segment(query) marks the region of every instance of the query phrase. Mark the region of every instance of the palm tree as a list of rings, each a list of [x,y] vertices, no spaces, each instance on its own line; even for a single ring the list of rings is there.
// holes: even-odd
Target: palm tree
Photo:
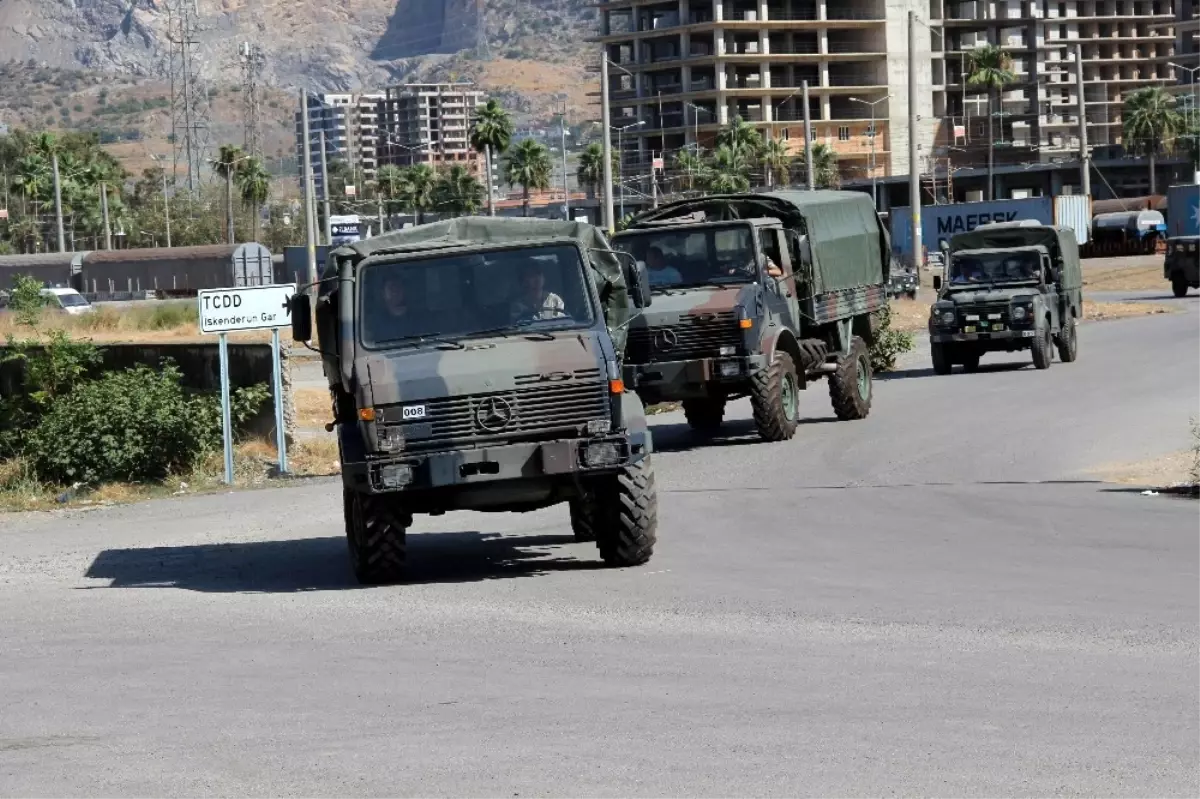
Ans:
[[[586,187],[589,199],[594,199],[597,191],[604,179],[603,156],[603,146],[599,143],[591,143],[581,152],[577,172],[578,183]],[[610,160],[610,169],[615,172],[617,165],[616,155],[612,152]]]
[[[549,152],[545,146],[533,139],[523,139],[510,150],[505,166],[504,177],[510,187],[522,185],[523,201],[523,216],[529,216],[530,208],[530,189],[543,190],[549,188],[552,168]]]
[[[378,169],[376,177],[377,190],[384,203],[389,214],[395,210],[393,204],[399,201],[407,194],[405,171],[393,164],[387,164]]]
[[[780,139],[772,139],[765,144],[760,155],[767,179],[767,185],[771,187],[774,177],[782,187],[789,183],[791,165],[793,160],[786,143]]]
[[[709,189],[715,193],[735,193],[747,191],[750,185],[748,174],[749,168],[749,161],[744,151],[726,144],[719,144],[713,153],[710,167],[711,171],[707,180]]]
[[[434,203],[437,210],[456,216],[460,214],[476,214],[479,210],[484,189],[473,173],[466,167],[457,163],[439,175],[434,192]]]
[[[718,147],[724,145],[748,161],[758,156],[763,147],[763,140],[761,135],[752,124],[737,116],[731,121],[718,133],[716,143]]]
[[[492,177],[492,166],[495,156],[504,153],[509,147],[513,133],[513,124],[509,115],[495,99],[489,99],[482,108],[476,109],[476,117],[472,126],[470,136],[471,145],[475,150],[484,154],[488,215],[494,217]]]
[[[993,131],[994,99],[1000,89],[1016,80],[1016,76],[1012,69],[1012,57],[997,45],[987,45],[974,49],[968,56],[968,73],[967,82],[970,86],[984,87],[988,92],[988,200],[994,199],[994,135]]]
[[[840,184],[840,172],[838,165],[837,153],[829,145],[822,143],[813,143],[812,148],[812,158],[814,177],[813,183],[815,188],[838,188]],[[804,154],[796,160],[802,164],[807,164],[807,154]]]
[[[1176,139],[1184,128],[1183,119],[1175,109],[1175,98],[1160,87],[1146,87],[1133,92],[1126,97],[1122,117],[1123,137],[1127,151],[1148,154],[1150,171],[1149,194],[1156,194],[1156,157],[1159,151],[1170,153],[1173,149]]]
[[[435,191],[437,184],[437,175],[431,166],[427,164],[416,164],[404,170],[402,204],[414,212],[417,224],[424,224],[424,214],[435,206]]]
[[[238,190],[243,203],[251,210],[254,239],[258,240],[260,233],[260,226],[261,208],[268,201],[270,194],[270,175],[259,158],[255,157],[250,157],[240,165],[236,177]]]
[[[243,151],[238,145],[220,145],[218,156],[210,160],[210,164],[216,173],[226,181],[226,203],[228,238],[228,243],[233,244],[234,235],[234,211],[233,186],[235,177],[243,159]]]
[[[679,150],[672,161],[676,171],[687,177],[687,191],[694,191],[697,185],[704,185],[708,179],[708,166],[703,155],[703,151],[698,148],[694,150]]]

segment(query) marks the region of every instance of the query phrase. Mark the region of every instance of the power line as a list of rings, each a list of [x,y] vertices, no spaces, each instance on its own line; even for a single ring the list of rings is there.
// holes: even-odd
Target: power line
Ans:
[[[195,0],[165,0],[168,24],[167,37],[170,43],[169,61],[173,151],[173,176],[177,179],[181,164],[186,175],[186,182],[189,193],[196,193],[208,146],[209,122],[208,118],[209,98],[198,69],[196,50],[198,43],[199,24]]]

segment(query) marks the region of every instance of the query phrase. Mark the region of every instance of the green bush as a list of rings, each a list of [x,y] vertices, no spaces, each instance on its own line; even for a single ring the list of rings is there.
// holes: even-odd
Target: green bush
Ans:
[[[911,333],[890,329],[891,315],[890,306],[886,306],[877,313],[877,330],[874,342],[870,349],[871,366],[874,373],[882,373],[894,370],[898,356],[912,350],[914,346],[914,338]]]
[[[50,331],[45,340],[8,340],[3,362],[22,361],[24,376],[22,390],[11,397],[0,399],[0,459],[11,457],[23,451],[27,439],[56,399],[68,393],[87,376],[88,372],[100,362],[101,352],[89,342],[73,340],[63,330]]]
[[[173,473],[188,472],[203,454],[220,446],[221,434],[219,400],[211,396],[189,395],[181,386],[179,368],[169,361],[156,370],[141,365],[79,384],[71,392],[53,403],[29,438],[24,449],[39,479],[53,484],[160,481]],[[235,392],[233,405],[235,427],[244,423],[261,405],[268,391],[262,385]]]
[[[8,306],[15,316],[18,324],[29,326],[36,324],[42,310],[47,304],[47,298],[41,295],[42,283],[31,277],[23,275],[15,275],[13,282],[13,287],[10,293]]]

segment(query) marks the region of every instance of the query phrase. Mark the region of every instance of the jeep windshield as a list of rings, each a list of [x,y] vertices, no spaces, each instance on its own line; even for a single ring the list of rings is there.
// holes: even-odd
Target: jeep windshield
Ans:
[[[363,346],[370,349],[417,345],[427,342],[455,342],[461,339],[495,335],[540,333],[591,326],[595,317],[579,250],[570,244],[448,253],[365,266],[358,274],[360,335]]]
[[[949,285],[952,287],[1038,282],[1041,270],[1040,252],[1033,250],[1018,250],[1014,251],[979,251],[958,253],[953,256],[949,269]]]
[[[646,264],[650,285],[654,291],[718,284],[751,282],[757,278],[752,229],[749,225],[738,224],[669,230],[628,231],[614,237],[613,246]]]

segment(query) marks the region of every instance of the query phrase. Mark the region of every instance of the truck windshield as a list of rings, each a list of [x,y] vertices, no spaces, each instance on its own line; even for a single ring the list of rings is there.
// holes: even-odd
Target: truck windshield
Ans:
[[[361,341],[366,348],[394,346],[428,339],[451,340],[519,331],[523,333],[582,328],[593,324],[594,314],[579,250],[571,245],[554,245],[440,255],[368,266],[358,276]]]
[[[646,265],[652,289],[682,288],[719,283],[743,283],[755,280],[757,276],[752,228],[744,224],[681,229],[621,233],[614,237],[613,244],[616,249],[626,252]]]
[[[1008,283],[1037,281],[1041,270],[1041,260],[1038,251],[1021,251],[957,254],[953,256],[949,272],[950,285],[955,286],[985,283]]]

